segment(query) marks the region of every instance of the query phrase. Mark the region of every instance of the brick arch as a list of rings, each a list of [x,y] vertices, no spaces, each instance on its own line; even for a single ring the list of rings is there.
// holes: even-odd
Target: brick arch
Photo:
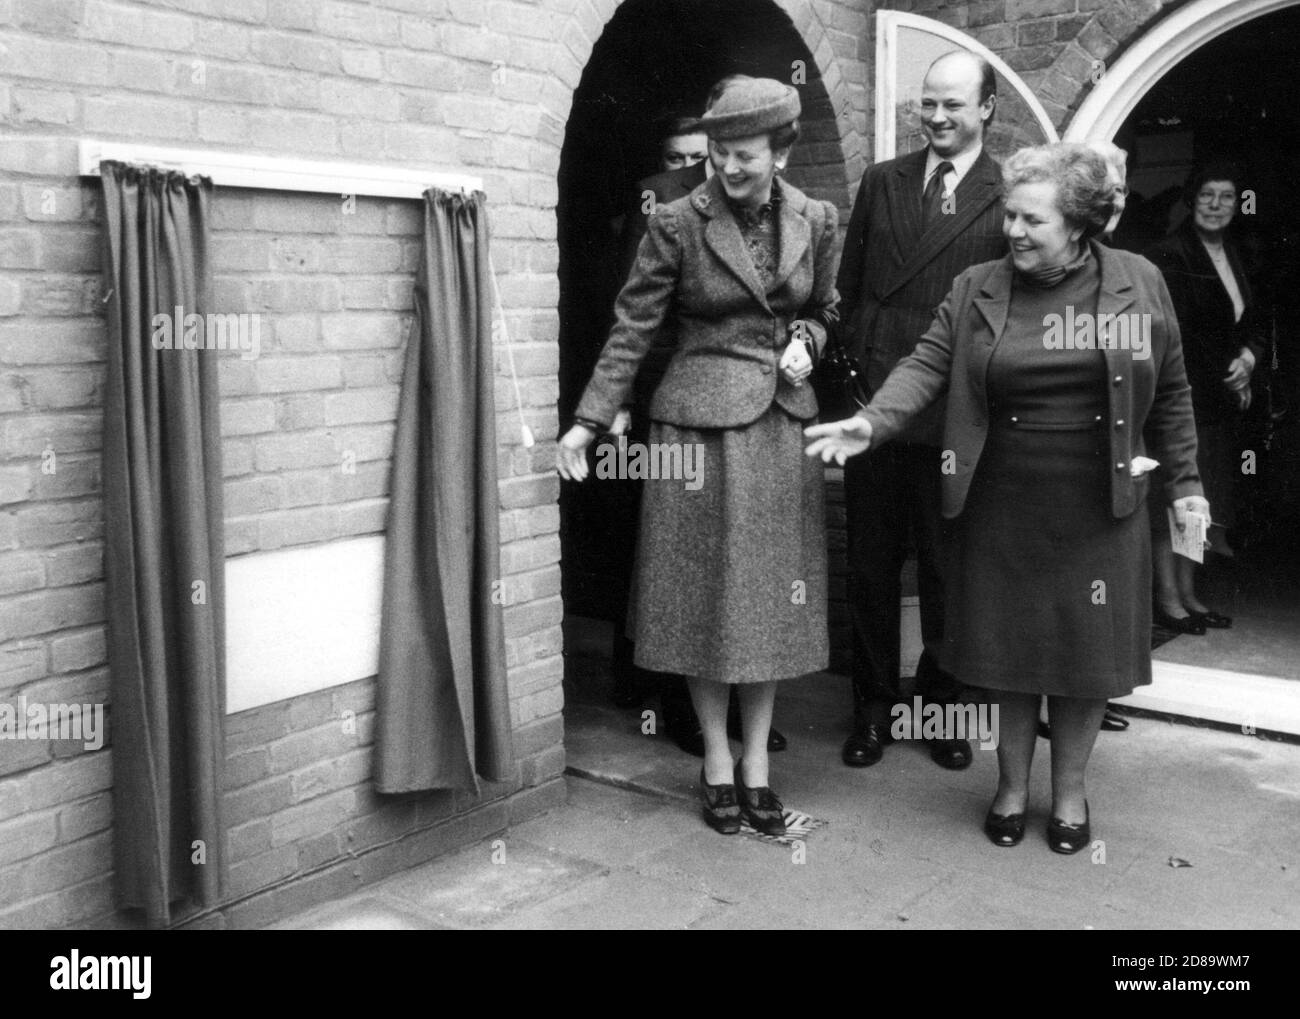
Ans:
[[[1109,5],[1098,10],[1041,75],[1035,86],[1043,99],[1058,131],[1062,132],[1092,87],[1094,74],[1100,61],[1103,68],[1111,65],[1136,39],[1178,5],[1158,0],[1137,0],[1133,3]]]
[[[866,16],[858,14],[848,0],[771,0],[790,20],[812,56],[820,79],[837,117],[838,143],[846,168],[860,164],[866,155],[866,134],[854,125],[866,122],[860,88],[855,96],[841,70],[827,25],[839,23],[848,31],[857,26],[853,19],[860,18],[863,37],[866,31]],[[563,145],[564,129],[581,76],[603,31],[624,0],[585,0],[568,13],[554,15],[553,36],[562,45],[551,79],[540,100],[543,111],[538,138],[558,152]],[[850,199],[846,186],[844,204]]]

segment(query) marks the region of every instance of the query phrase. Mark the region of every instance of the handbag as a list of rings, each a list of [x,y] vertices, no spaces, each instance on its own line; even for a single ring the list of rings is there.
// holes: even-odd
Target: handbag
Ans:
[[[841,420],[853,416],[868,405],[869,399],[860,367],[855,359],[843,345],[836,329],[830,329],[820,359],[812,372],[811,381],[819,406],[819,419],[824,422]]]

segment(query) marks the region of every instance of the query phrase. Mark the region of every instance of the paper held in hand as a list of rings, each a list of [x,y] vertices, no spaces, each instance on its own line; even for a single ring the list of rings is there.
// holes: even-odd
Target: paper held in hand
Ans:
[[[1202,563],[1209,521],[1205,515],[1195,512],[1187,512],[1186,517],[1186,528],[1181,533],[1177,528],[1175,513],[1172,507],[1168,507],[1167,511],[1172,548],[1175,553],[1186,557],[1198,563]]]

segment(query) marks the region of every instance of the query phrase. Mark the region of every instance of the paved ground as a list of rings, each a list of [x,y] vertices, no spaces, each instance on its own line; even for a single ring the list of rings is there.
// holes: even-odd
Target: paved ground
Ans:
[[[1102,733],[1091,767],[1089,792],[1098,851],[1065,858],[1049,851],[1042,837],[1048,809],[1047,743],[1040,741],[1029,834],[1017,849],[994,848],[979,830],[997,776],[994,753],[979,751],[970,770],[950,774],[933,765],[921,744],[895,744],[877,767],[851,771],[837,761],[845,730],[843,677],[819,676],[786,684],[778,701],[778,723],[790,736],[791,750],[774,758],[773,784],[786,803],[829,823],[795,847],[712,833],[698,817],[694,787],[699,765],[662,738],[642,735],[637,712],[620,712],[574,697],[566,712],[570,774],[568,805],[489,840],[282,923],[284,928],[873,928],[1300,928],[1300,746],[1140,717],[1124,734]]]

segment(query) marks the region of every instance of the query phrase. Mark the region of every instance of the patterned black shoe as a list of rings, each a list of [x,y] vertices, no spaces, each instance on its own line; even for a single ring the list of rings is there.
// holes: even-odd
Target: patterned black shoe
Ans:
[[[1047,828],[1047,840],[1050,848],[1055,852],[1068,855],[1077,853],[1088,845],[1091,840],[1089,808],[1085,800],[1085,821],[1077,825],[1065,823],[1054,815],[1049,821]]]
[[[990,808],[984,822],[984,832],[993,844],[1002,847],[1012,847],[1018,845],[1024,837],[1026,825],[1026,814],[1023,812],[1005,815],[997,814]]]
[[[741,769],[741,762],[736,762],[735,785],[741,814],[744,820],[759,833],[772,836],[782,836],[786,834],[783,805],[769,787],[748,787],[743,784]]]
[[[705,822],[721,834],[734,834],[740,831],[741,824],[741,810],[737,802],[736,787],[732,784],[709,785],[706,781],[704,770],[701,767],[700,778],[702,812]]]

